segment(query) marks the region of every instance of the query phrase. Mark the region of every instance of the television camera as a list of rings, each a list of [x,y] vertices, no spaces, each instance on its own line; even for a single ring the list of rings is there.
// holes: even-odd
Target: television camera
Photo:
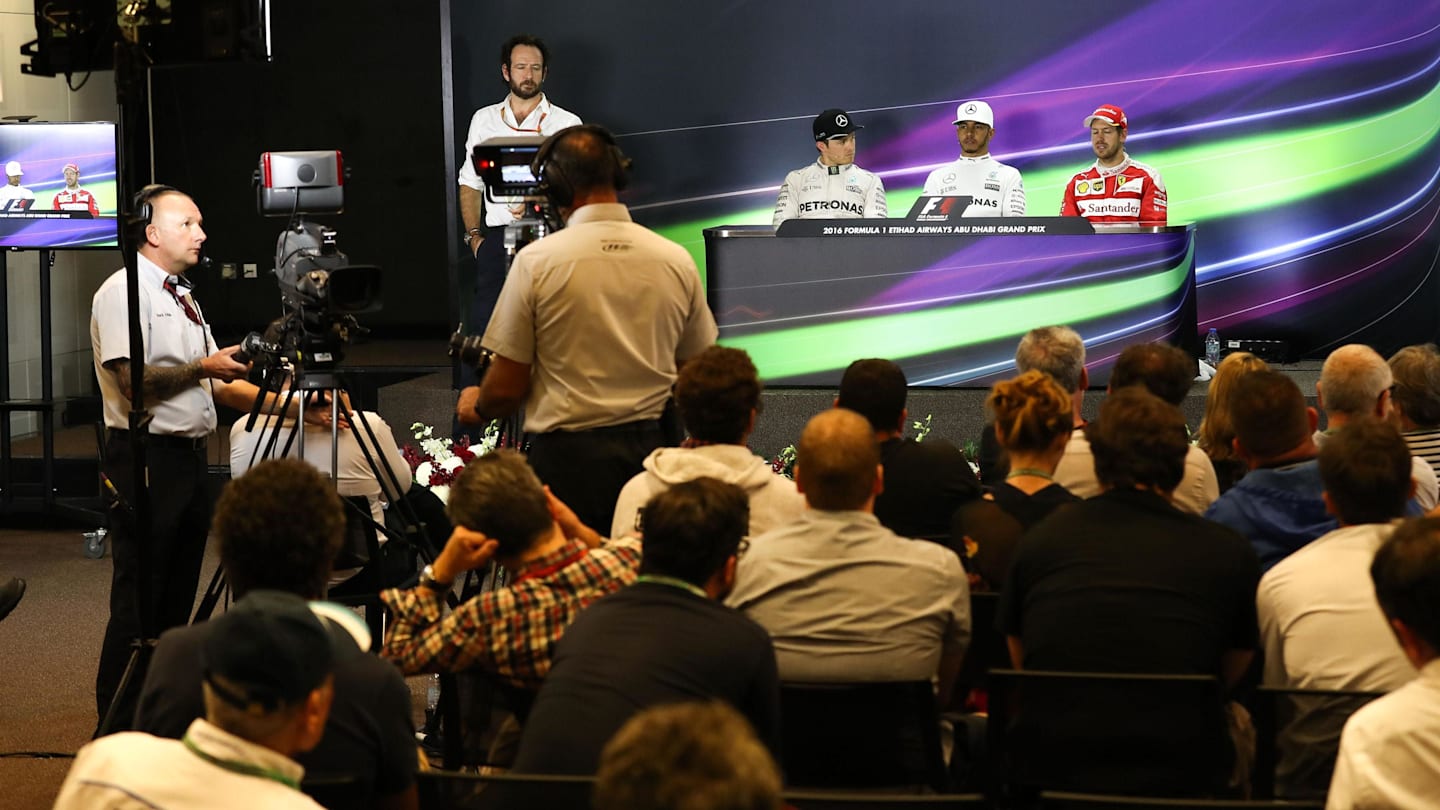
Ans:
[[[274,269],[284,309],[283,315],[269,326],[263,336],[252,332],[241,342],[241,358],[268,367],[285,358],[301,377],[302,371],[332,371],[343,358],[344,347],[364,330],[354,316],[379,310],[380,267],[352,264],[338,246],[336,230],[305,220],[306,215],[343,213],[345,172],[339,150],[264,152],[254,176],[258,212],[264,216],[287,216],[290,222],[277,239]]]
[[[485,183],[486,204],[507,206],[520,216],[505,228],[504,243],[508,261],[524,246],[562,228],[563,222],[549,199],[543,181],[533,172],[533,164],[546,138],[540,135],[491,138],[474,146],[471,157],[475,171]]]

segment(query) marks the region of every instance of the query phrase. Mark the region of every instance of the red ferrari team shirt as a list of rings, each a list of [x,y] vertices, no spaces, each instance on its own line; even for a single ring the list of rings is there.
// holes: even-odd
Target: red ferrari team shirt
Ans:
[[[1159,172],[1153,167],[1134,161],[1128,155],[1115,167],[1102,167],[1097,163],[1073,177],[1066,185],[1060,215],[1065,216],[1082,216],[1097,224],[1132,224],[1163,225],[1167,223],[1167,200],[1165,187]]]

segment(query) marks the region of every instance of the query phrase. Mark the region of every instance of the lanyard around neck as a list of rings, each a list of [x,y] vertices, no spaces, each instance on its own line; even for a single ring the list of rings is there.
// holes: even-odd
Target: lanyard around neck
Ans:
[[[182,740],[187,749],[203,760],[222,769],[238,774],[271,780],[285,785],[296,790],[300,789],[297,781],[274,769],[268,768],[251,763],[222,759],[202,750],[188,734]]]
[[[708,594],[702,589],[693,584],[680,579],[668,576],[645,574],[637,577],[636,583],[652,583],[682,589],[702,598],[709,598]]]

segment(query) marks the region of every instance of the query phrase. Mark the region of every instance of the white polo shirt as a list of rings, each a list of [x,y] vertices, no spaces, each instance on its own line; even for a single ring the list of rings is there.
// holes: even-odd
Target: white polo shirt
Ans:
[[[531,388],[525,408],[526,431],[583,430],[659,418],[676,379],[678,365],[714,343],[718,333],[695,263],[684,248],[632,222],[624,204],[606,203],[581,206],[571,217],[566,228],[528,245],[516,255],[481,344],[511,361],[531,365]]]
[[[474,169],[472,155],[475,146],[491,138],[536,135],[548,136],[563,129],[583,123],[578,116],[551,103],[542,93],[540,102],[524,120],[517,122],[510,106],[510,94],[502,102],[478,109],[472,117],[461,159],[461,166],[458,177],[459,184],[484,192],[484,183]],[[485,201],[485,224],[494,227],[502,227],[514,221],[516,217],[507,204],[524,202],[519,198],[498,197],[496,202]]]
[[[142,255],[137,255],[139,272],[139,311],[145,352],[144,364],[160,367],[180,366],[209,356],[215,344],[208,324],[197,325],[189,320],[182,306],[163,285],[169,274]],[[90,329],[95,371],[101,389],[106,427],[127,430],[131,403],[124,395],[114,372],[103,367],[107,361],[130,358],[130,342],[125,268],[121,268],[103,282],[93,297]],[[154,416],[148,430],[154,434],[194,438],[208,435],[217,426],[212,380],[206,379],[163,401],[147,395],[143,405]],[[199,304],[190,298],[195,311],[200,314]]]

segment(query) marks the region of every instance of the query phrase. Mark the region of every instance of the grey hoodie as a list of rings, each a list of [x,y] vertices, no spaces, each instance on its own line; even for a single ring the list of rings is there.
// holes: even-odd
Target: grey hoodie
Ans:
[[[628,481],[618,496],[610,537],[635,534],[636,515],[651,497],[678,483],[706,476],[737,485],[746,491],[750,504],[750,535],[754,536],[797,519],[805,508],[805,502],[792,481],[774,472],[766,461],[742,445],[719,444],[690,448],[659,447],[644,460],[644,471]]]

